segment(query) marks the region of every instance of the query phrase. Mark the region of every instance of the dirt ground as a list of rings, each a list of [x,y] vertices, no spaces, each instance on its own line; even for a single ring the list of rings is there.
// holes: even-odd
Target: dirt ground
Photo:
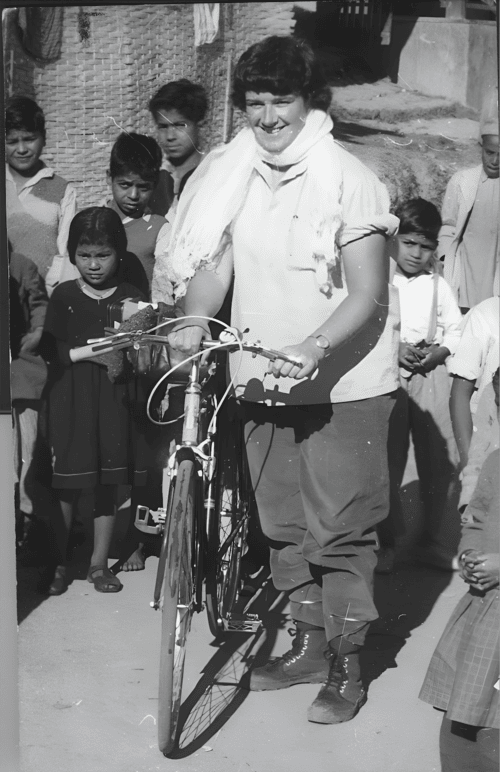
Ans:
[[[418,700],[418,693],[434,648],[448,618],[467,586],[456,574],[401,562],[392,575],[376,577],[375,596],[380,619],[371,626],[363,658],[363,675],[369,686],[369,701],[353,721],[334,727],[308,723],[304,713],[319,689],[311,684],[276,692],[252,693],[245,689],[246,673],[253,664],[261,664],[270,653],[278,655],[290,647],[290,619],[283,601],[269,611],[279,596],[269,583],[256,605],[264,626],[257,635],[230,634],[221,643],[212,640],[204,613],[195,616],[189,641],[181,718],[183,726],[179,749],[172,758],[164,758],[157,748],[156,729],[160,614],[149,607],[158,559],[150,557],[143,572],[120,575],[125,587],[118,595],[100,595],[85,581],[89,544],[78,548],[72,564],[72,583],[64,596],[44,599],[36,593],[37,568],[19,569],[19,634],[21,729],[21,772],[300,772],[311,767],[317,772],[439,772],[438,738],[441,714]],[[401,557],[419,531],[419,500],[414,461],[410,456],[403,487],[407,534],[400,546]],[[120,512],[116,537],[124,533],[127,511]]]
[[[175,758],[164,759],[156,747],[157,684],[160,635],[159,613],[150,608],[157,559],[149,558],[144,572],[121,575],[125,589],[117,595],[100,595],[85,580],[88,545],[82,546],[73,560],[73,581],[63,597],[45,599],[35,593],[37,569],[19,569],[19,633],[22,772],[304,772],[439,772],[438,736],[441,714],[417,699],[431,654],[446,622],[465,587],[458,575],[401,563],[392,575],[376,577],[376,599],[381,619],[370,628],[363,665],[365,678],[369,683],[369,701],[353,721],[336,727],[308,724],[305,710],[318,688],[307,684],[278,692],[250,693],[243,688],[247,669],[271,653],[279,654],[289,647],[287,608],[269,609],[277,595],[269,584],[258,605],[267,632],[254,636],[232,634],[221,645],[212,641],[204,614],[196,615],[190,637],[183,696],[181,747]],[[424,195],[439,203],[447,180],[456,169],[478,163],[477,121],[441,100],[438,105],[421,96],[407,94],[393,84],[383,82],[334,88],[336,137],[374,168],[387,183],[394,203],[403,195]],[[409,543],[419,528],[418,487],[413,463],[409,463],[404,484]],[[125,512],[120,517],[118,537],[125,526]]]

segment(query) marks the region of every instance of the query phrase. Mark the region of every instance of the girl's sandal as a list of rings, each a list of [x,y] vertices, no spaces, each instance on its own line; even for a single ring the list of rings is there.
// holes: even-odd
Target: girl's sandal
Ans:
[[[98,566],[90,566],[87,576],[87,581],[93,583],[96,591],[106,593],[119,592],[123,586],[119,579],[106,567]]]

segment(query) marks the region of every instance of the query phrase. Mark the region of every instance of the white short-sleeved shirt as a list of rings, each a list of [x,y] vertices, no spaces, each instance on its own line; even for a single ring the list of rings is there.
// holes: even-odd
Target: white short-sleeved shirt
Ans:
[[[471,407],[473,411],[479,400],[484,389],[491,381],[493,374],[499,366],[499,337],[500,297],[490,297],[471,309],[464,319],[461,339],[448,368],[452,374],[474,382],[477,390],[471,401]]]
[[[232,224],[232,243],[235,277],[231,322],[241,330],[250,329],[246,337],[278,349],[301,342],[327,320],[348,294],[343,270],[335,276],[332,297],[320,293],[310,246],[310,233],[307,222],[300,222],[300,212],[295,215],[293,244],[290,238],[290,221],[297,209],[306,167],[305,162],[289,168],[274,188],[271,168],[258,160],[244,205]],[[232,376],[236,376],[236,395],[241,398],[273,404],[312,404],[360,400],[394,391],[398,385],[397,346],[399,334],[399,306],[396,292],[391,289],[389,314],[386,322],[375,320],[364,328],[354,339],[322,362],[316,377],[299,381],[267,375],[267,361],[249,354],[233,354],[230,358]],[[339,248],[372,232],[394,233],[398,222],[389,212],[389,198],[385,188],[371,171],[339,146],[338,155],[341,166],[342,190],[339,195],[342,206],[342,225],[338,233]]]

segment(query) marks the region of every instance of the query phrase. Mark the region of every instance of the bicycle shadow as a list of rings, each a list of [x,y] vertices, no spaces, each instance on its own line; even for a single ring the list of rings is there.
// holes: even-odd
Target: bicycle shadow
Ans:
[[[172,759],[184,758],[201,749],[224,725],[236,712],[248,696],[248,681],[250,667],[264,663],[269,657],[275,643],[278,630],[284,627],[288,619],[283,612],[288,602],[269,582],[265,590],[252,607],[252,613],[257,613],[262,621],[262,625],[257,633],[230,633],[220,644],[216,639],[212,645],[217,647],[217,651],[204,668],[202,677],[182,704],[180,711],[176,747],[165,756]]]

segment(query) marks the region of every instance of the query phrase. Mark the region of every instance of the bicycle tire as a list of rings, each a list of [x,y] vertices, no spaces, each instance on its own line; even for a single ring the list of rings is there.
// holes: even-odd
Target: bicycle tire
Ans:
[[[192,573],[193,525],[193,515],[195,503],[196,468],[194,460],[186,459],[179,463],[171,506],[167,515],[165,544],[167,551],[163,584],[162,621],[160,656],[158,719],[158,743],[160,751],[167,755],[175,747],[180,706],[181,702],[186,643],[194,610],[194,582]]]
[[[217,638],[225,629],[225,625],[239,596],[241,558],[245,547],[250,500],[249,489],[249,478],[245,465],[244,448],[240,432],[231,428],[220,435],[222,439],[218,444],[215,490],[215,505],[208,528],[207,566],[206,581],[206,608],[210,632]]]

